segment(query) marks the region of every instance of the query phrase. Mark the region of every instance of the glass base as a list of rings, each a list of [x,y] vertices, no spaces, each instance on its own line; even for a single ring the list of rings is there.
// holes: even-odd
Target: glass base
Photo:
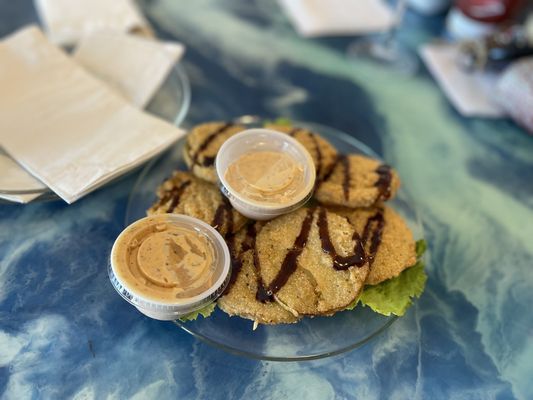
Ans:
[[[354,59],[369,60],[391,68],[405,75],[413,75],[417,72],[419,64],[417,57],[397,41],[395,37],[391,37],[389,34],[379,35],[380,36],[365,37],[351,43],[347,51],[348,57]]]

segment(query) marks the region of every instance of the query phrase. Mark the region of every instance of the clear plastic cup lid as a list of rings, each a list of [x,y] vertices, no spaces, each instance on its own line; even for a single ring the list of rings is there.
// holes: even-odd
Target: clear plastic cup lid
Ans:
[[[229,249],[221,235],[211,226],[195,218],[178,214],[160,214],[143,218],[126,227],[116,240],[112,248],[108,272],[112,285],[125,300],[147,314],[155,314],[164,317],[174,316],[178,317],[204,307],[218,298],[225,289],[229,281],[231,269]],[[166,229],[174,233],[183,232],[195,235],[206,245],[209,251],[211,261],[207,269],[202,270],[205,282],[190,296],[184,294],[180,285],[183,278],[176,277],[176,282],[170,281],[162,282],[163,286],[159,286],[149,277],[144,274],[139,263],[141,247],[143,249],[142,257],[143,262],[151,262],[158,270],[161,268],[173,274],[172,266],[168,267],[163,261],[160,267],[161,251],[169,251],[179,255],[184,249],[166,249],[170,244],[165,243],[161,248],[148,242],[157,234]],[[198,260],[198,254],[204,254],[196,248],[191,260]],[[145,261],[150,255],[153,251],[153,259]],[[194,262],[191,268],[197,268]],[[183,239],[186,246],[187,239]],[[160,297],[158,291],[162,292]]]
[[[223,143],[217,155],[215,163],[221,191],[231,200],[238,202],[240,206],[255,212],[260,212],[266,215],[278,215],[299,208],[311,197],[316,178],[316,172],[312,158],[303,145],[289,135],[268,129],[249,129],[233,136]],[[232,188],[225,178],[225,173],[230,164],[244,154],[260,151],[274,151],[286,153],[304,167],[303,185],[298,195],[294,197],[291,201],[284,204],[275,204],[256,201],[248,198]]]
[[[248,210],[254,212],[258,212],[267,216],[276,216],[287,213],[296,210],[306,204],[312,196],[313,192],[312,187],[306,196],[302,198],[297,202],[287,206],[269,207],[258,205],[248,202],[244,202],[239,198],[234,195],[232,190],[227,188],[222,182],[219,182],[219,186],[220,190],[228,199],[241,203],[241,207],[244,207]]]

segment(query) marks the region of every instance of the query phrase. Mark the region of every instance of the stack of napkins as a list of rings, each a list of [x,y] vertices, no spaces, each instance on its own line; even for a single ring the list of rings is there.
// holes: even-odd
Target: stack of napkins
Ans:
[[[506,115],[496,101],[497,95],[495,90],[499,78],[498,74],[478,71],[472,72],[466,72],[458,65],[457,61],[459,57],[459,44],[451,44],[444,43],[440,44],[429,44],[422,47],[420,53],[428,68],[440,85],[446,95],[454,106],[462,115],[470,117],[488,117],[497,118]]]
[[[382,0],[279,0],[280,4],[286,11],[299,34],[308,37],[332,35],[353,35],[387,31],[393,27],[396,22],[393,10]]]
[[[36,27],[30,27],[17,32],[0,43],[0,145],[19,165],[69,203],[74,201],[117,176],[133,168],[166,148],[182,136],[184,132],[168,123],[141,111],[128,102],[126,98],[81,67],[61,50],[52,45]]]
[[[48,187],[36,179],[19,165],[0,148],[0,189],[1,191],[0,198],[13,202],[24,203],[30,202],[41,195]]]

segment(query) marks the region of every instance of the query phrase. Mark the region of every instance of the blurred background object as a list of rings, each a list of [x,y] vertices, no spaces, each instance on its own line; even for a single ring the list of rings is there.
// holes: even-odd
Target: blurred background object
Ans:
[[[153,37],[153,31],[133,0],[34,0],[35,6],[49,40],[63,46],[73,46],[84,36],[99,31],[108,31],[138,34]]]
[[[306,37],[349,35],[357,35],[388,31],[395,23],[394,12],[381,0],[279,0],[280,4],[287,14],[299,34]]]
[[[529,57],[512,64],[503,74],[498,84],[496,96],[501,107],[520,125],[526,129],[531,134],[533,134],[533,57]]]
[[[467,70],[500,69],[504,67],[510,62],[519,58],[533,55],[533,16],[530,16],[524,24],[516,24],[483,38],[475,40],[469,40],[461,42],[459,63]]]
[[[454,6],[448,15],[447,22],[447,29],[449,34],[455,39],[476,38],[482,37],[496,31],[501,25],[510,21],[523,9],[524,5],[522,0],[456,0]]]
[[[420,49],[420,53],[428,68],[454,106],[462,115],[472,117],[504,117],[509,114],[508,107],[502,107],[501,93],[495,90],[502,73],[512,66],[514,62],[533,55],[533,2],[517,0],[457,0],[447,16],[445,36],[423,45]],[[522,85],[528,84],[524,70],[520,69],[521,73],[513,73],[512,77],[513,85],[507,85],[507,96],[520,84],[516,83],[522,80]]]
[[[427,16],[432,16],[441,14],[448,10],[451,5],[452,0],[408,0],[408,6],[419,14]]]
[[[421,55],[428,68],[456,110],[464,116],[471,117],[499,118],[505,115],[495,100],[494,88],[497,82],[498,75],[493,73],[485,73],[481,71],[468,72],[461,68],[457,62],[459,55],[459,45],[454,43],[430,43],[422,46],[420,50]]]
[[[357,59],[365,59],[385,65],[407,75],[411,75],[415,73],[418,67],[418,61],[415,55],[402,44],[398,39],[398,31],[402,24],[406,10],[407,4],[407,0],[398,0],[390,5],[394,8],[394,24],[385,32],[379,35],[368,36],[354,41],[348,48],[348,56]]]

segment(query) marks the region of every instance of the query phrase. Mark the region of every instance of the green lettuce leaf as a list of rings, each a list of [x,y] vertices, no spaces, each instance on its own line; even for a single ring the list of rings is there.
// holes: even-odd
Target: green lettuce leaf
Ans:
[[[418,298],[424,291],[427,276],[424,270],[424,262],[418,261],[415,265],[405,270],[398,276],[376,285],[365,287],[361,295],[358,300],[364,305],[369,307],[374,311],[387,316],[393,314],[399,316],[404,315],[406,311],[412,303],[412,298]]]
[[[416,242],[416,252],[418,261],[415,265],[405,270],[397,277],[388,280],[376,285],[365,287],[360,296],[346,308],[351,311],[360,303],[371,308],[374,311],[387,316],[393,314],[398,316],[402,316],[410,306],[413,298],[418,298],[423,293],[427,279],[427,276],[424,270],[424,263],[420,259],[427,248],[425,240],[421,239]]]
[[[288,118],[284,117],[280,117],[274,120],[266,120],[264,121],[264,125],[273,125],[292,126],[292,121]]]
[[[197,319],[199,315],[201,315],[205,318],[209,317],[214,311],[216,307],[216,302],[213,302],[201,309],[190,313],[183,316],[178,319],[182,322],[185,322],[195,320]]]
[[[360,296],[354,300],[351,304],[346,307],[346,310],[352,310],[356,307],[360,300],[360,297],[362,296]]]
[[[423,239],[421,239],[416,242],[416,251],[417,259],[420,259],[426,250],[427,248],[427,244],[425,240]]]

